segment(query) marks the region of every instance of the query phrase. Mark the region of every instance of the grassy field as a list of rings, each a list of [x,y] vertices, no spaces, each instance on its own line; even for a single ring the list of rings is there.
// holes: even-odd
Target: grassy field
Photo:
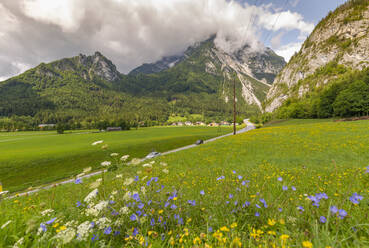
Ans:
[[[59,244],[68,247],[138,247],[306,247],[369,247],[369,226],[368,222],[369,204],[369,121],[341,122],[323,121],[299,121],[293,120],[230,137],[194,148],[158,158],[151,162],[127,166],[119,161],[117,171],[72,184],[59,187],[33,195],[0,202],[0,239],[5,247],[19,241],[25,247],[53,247]],[[110,156],[105,159],[114,163]]]
[[[60,135],[55,132],[30,132],[0,133],[0,181],[6,189],[12,191],[19,190],[64,178],[79,173],[82,168],[89,167],[96,169],[100,167],[100,162],[112,151],[130,155],[134,157],[142,157],[146,155],[154,149],[160,152],[194,143],[198,139],[206,139],[231,132],[231,129],[227,127],[218,128],[200,127],[155,127],[136,130],[116,132],[108,132],[102,133],[98,132],[76,131]],[[110,145],[106,150],[97,151],[91,144],[98,140],[103,140]]]

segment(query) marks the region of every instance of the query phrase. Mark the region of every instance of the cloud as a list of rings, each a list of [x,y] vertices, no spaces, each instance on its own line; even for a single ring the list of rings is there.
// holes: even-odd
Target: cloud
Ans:
[[[294,43],[290,43],[285,45],[281,47],[274,51],[277,53],[277,54],[285,58],[286,61],[288,62],[290,59],[294,54],[294,53],[299,51],[303,43],[304,42],[298,42]]]
[[[296,29],[303,34],[312,29],[313,25],[305,22],[300,14],[287,11],[279,12],[271,11],[271,5],[255,6],[230,0],[76,0],[2,0],[0,7],[0,77],[8,77],[43,62],[49,62],[61,58],[74,56],[80,53],[91,54],[98,50],[114,62],[121,72],[125,73],[143,63],[156,61],[162,57],[181,53],[190,45],[208,38],[217,33],[216,45],[227,51],[233,51],[247,43],[254,49],[260,49],[259,36],[263,28],[275,31],[284,31]],[[275,19],[280,13],[279,21],[273,26]]]
[[[72,32],[78,29],[80,20],[84,17],[84,10],[83,6],[80,1],[70,0],[24,0],[22,6],[23,11],[25,15],[39,21],[43,22],[57,25],[61,27],[63,31],[68,31]]]
[[[283,36],[284,36],[286,32],[285,31],[281,31],[283,32],[280,32],[275,36],[271,39],[270,43],[271,43],[273,49],[277,47],[280,47],[281,43],[281,40]]]

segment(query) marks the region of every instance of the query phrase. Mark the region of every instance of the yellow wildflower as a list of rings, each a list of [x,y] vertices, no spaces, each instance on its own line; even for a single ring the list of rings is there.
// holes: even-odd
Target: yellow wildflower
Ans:
[[[201,239],[198,237],[196,237],[193,241],[193,243],[194,245],[199,244],[201,244]]]
[[[289,237],[289,235],[285,234],[284,234],[280,236],[280,239],[284,241],[288,239]]]
[[[237,227],[237,223],[232,223],[230,227],[232,228],[232,229]]]
[[[306,248],[312,248],[313,246],[311,242],[309,241],[303,241],[302,244],[303,247]]]
[[[224,232],[229,232],[230,230],[225,226],[224,226],[219,229]]]
[[[277,223],[276,222],[274,219],[268,219],[268,225],[273,226]]]
[[[230,247],[242,247],[242,244],[239,237],[237,237],[233,239],[231,243]]]

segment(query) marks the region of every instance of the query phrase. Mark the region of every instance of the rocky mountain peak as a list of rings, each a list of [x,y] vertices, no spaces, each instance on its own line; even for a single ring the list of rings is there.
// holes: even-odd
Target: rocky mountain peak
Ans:
[[[299,52],[293,56],[287,66],[281,72],[275,80],[272,87],[268,93],[266,104],[266,111],[271,112],[281,106],[285,100],[294,95],[300,98],[315,87],[319,87],[328,83],[330,79],[323,77],[308,85],[299,85],[299,81],[305,79],[321,68],[332,62],[337,62],[337,64],[353,69],[361,70],[369,65],[369,0],[351,0],[342,5],[332,12],[318,24],[310,36],[306,39]]]

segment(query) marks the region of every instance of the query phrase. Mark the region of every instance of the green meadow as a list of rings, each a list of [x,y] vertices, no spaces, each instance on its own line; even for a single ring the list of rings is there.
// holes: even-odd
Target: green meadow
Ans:
[[[58,135],[55,131],[43,132],[24,132],[0,133],[0,181],[5,189],[12,191],[21,190],[33,186],[37,186],[41,184],[51,182],[77,174],[85,167],[91,167],[96,170],[100,167],[100,163],[106,156],[111,151],[119,152],[140,158],[145,156],[153,150],[161,152],[194,143],[198,139],[207,139],[227,133],[231,132],[231,128],[227,127],[216,128],[204,127],[152,127],[150,128],[141,128],[137,130],[114,132],[100,132],[76,131]],[[99,140],[104,140],[108,145],[108,149],[97,151],[91,144]]]
[[[141,163],[129,164],[107,154],[104,160],[118,166],[118,170],[28,196],[5,200],[0,203],[0,239],[5,247],[17,243],[18,247],[221,247],[369,247],[368,211],[369,207],[369,121],[348,122],[291,120],[278,123],[235,136],[231,136],[206,144]],[[98,153],[104,145],[114,146],[105,138],[104,143],[90,148],[91,139],[86,141],[88,147]],[[120,156],[128,153],[116,150]]]

